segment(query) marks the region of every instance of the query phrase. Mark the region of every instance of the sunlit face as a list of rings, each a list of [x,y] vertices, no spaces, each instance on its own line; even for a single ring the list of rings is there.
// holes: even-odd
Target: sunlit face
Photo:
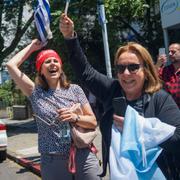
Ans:
[[[169,51],[169,55],[170,59],[173,64],[178,63],[180,63],[180,48],[178,44],[172,44],[171,46],[170,44]]]
[[[125,93],[128,100],[134,100],[141,96],[144,84],[145,79],[145,75],[143,69],[143,64],[141,60],[139,59],[138,59],[137,55],[131,52],[123,52],[119,57],[118,62],[117,60],[117,65],[132,65],[137,68],[135,69],[131,68],[133,69],[128,70],[128,68],[125,69],[123,73],[122,72],[117,73],[117,76],[120,83]]]
[[[45,60],[42,65],[41,70],[41,74],[44,75],[47,81],[58,80],[59,80],[60,75],[62,71],[61,69],[61,65],[58,60],[57,60],[54,58],[49,58]]]

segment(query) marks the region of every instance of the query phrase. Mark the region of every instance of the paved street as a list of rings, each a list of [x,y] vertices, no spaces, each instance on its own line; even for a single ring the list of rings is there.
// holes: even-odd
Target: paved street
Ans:
[[[40,168],[39,164],[40,160],[40,154],[38,153],[37,146],[37,129],[35,121],[33,119],[23,120],[4,120],[8,127],[7,133],[8,131],[8,157],[18,163],[27,168],[33,172],[38,175],[40,175]],[[101,160],[101,136],[100,131],[94,142],[99,151],[97,155],[100,160]],[[107,180],[109,179],[108,175],[102,180]]]
[[[22,166],[19,165],[13,161],[12,161],[8,159],[7,160],[0,164],[0,179],[3,180],[40,180],[41,178],[30,171],[26,168]]]

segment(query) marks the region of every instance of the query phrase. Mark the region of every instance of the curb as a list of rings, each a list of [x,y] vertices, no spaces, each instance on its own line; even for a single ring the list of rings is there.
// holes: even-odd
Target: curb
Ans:
[[[18,156],[14,153],[8,150],[7,151],[7,157],[15,162],[20,165],[28,169],[32,172],[39,176],[39,177],[41,176],[40,165],[39,163],[35,163],[31,161],[26,158],[21,158],[23,157]]]

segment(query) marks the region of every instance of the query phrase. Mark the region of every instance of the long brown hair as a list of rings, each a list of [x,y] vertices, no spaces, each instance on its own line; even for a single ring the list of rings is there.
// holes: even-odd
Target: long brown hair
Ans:
[[[161,89],[162,85],[160,80],[158,76],[157,70],[153,62],[152,58],[150,54],[147,50],[146,48],[145,48],[141,45],[137,43],[133,42],[129,42],[127,45],[120,47],[117,51],[115,55],[114,65],[117,65],[118,60],[121,54],[125,52],[131,52],[137,55],[137,56],[143,63],[145,76],[144,91],[147,93],[153,93]]]
[[[42,87],[44,90],[48,90],[49,88],[49,86],[45,77],[45,76],[39,73],[38,73],[35,79],[35,82],[36,86],[38,85]],[[64,72],[62,71],[64,70],[62,70],[59,78],[61,87],[67,89],[68,89],[70,85],[70,82],[68,81],[66,76]]]

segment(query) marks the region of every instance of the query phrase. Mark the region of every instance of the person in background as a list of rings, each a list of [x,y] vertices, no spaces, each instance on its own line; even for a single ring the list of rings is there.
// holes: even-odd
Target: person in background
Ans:
[[[72,140],[70,134],[70,123],[75,123],[83,128],[94,129],[97,124],[96,119],[85,95],[81,88],[77,85],[68,83],[62,67],[62,61],[59,55],[52,49],[43,50],[37,55],[36,62],[37,77],[35,83],[25,74],[19,68],[22,63],[34,52],[42,48],[42,43],[35,38],[31,43],[13,57],[7,64],[8,70],[12,78],[22,91],[29,99],[33,108],[35,115],[38,128],[38,148],[41,155],[41,175],[43,180],[60,180],[58,179],[70,180],[74,179],[72,174],[68,170],[68,162],[71,143]],[[100,178],[98,175],[100,169],[98,160],[95,155],[91,152],[89,148],[85,148],[81,149],[77,149],[76,156],[77,171],[74,176],[77,180],[87,179],[88,180],[99,180]],[[75,103],[80,103],[84,115],[79,115],[69,110]]]
[[[159,76],[161,79],[163,83],[163,87],[167,92],[171,94],[177,104],[180,110],[180,44],[178,43],[171,43],[169,47],[169,54],[170,64],[166,66],[167,60],[167,56],[164,54],[158,56],[158,60],[157,61],[156,66],[158,69]],[[173,157],[170,153],[167,157],[170,165],[169,164],[169,169],[171,169],[171,173],[173,174],[174,179],[178,179],[180,176],[180,155],[178,155],[175,157]]]
[[[180,44],[178,43],[174,43],[169,46],[169,57],[171,64],[167,66],[165,66],[167,61],[167,58],[165,54],[160,55],[156,64],[156,65],[158,68],[159,76],[162,80],[163,82],[163,86],[166,91],[171,94],[180,109]]]
[[[68,50],[69,56],[69,60],[76,75],[82,82],[103,104],[104,113],[100,123],[100,128],[102,135],[103,170],[102,177],[106,174],[107,165],[109,161],[109,151],[111,140],[111,129],[113,122],[116,127],[123,130],[123,125],[124,117],[120,116],[114,114],[112,103],[113,98],[125,96],[127,104],[131,106],[143,116],[146,118],[151,117],[155,117],[159,119],[163,122],[176,127],[174,135],[159,145],[163,148],[163,152],[160,155],[157,160],[158,165],[167,179],[172,177],[168,169],[168,163],[165,158],[167,152],[172,153],[174,157],[179,153],[180,149],[180,111],[170,94],[161,89],[161,84],[157,72],[150,54],[144,47],[137,43],[129,43],[126,45],[119,48],[116,53],[114,63],[117,74],[117,79],[107,77],[107,76],[95,70],[89,63],[80,45],[77,34],[74,30],[74,24],[72,20],[63,13],[60,18],[60,30],[64,37]]]

